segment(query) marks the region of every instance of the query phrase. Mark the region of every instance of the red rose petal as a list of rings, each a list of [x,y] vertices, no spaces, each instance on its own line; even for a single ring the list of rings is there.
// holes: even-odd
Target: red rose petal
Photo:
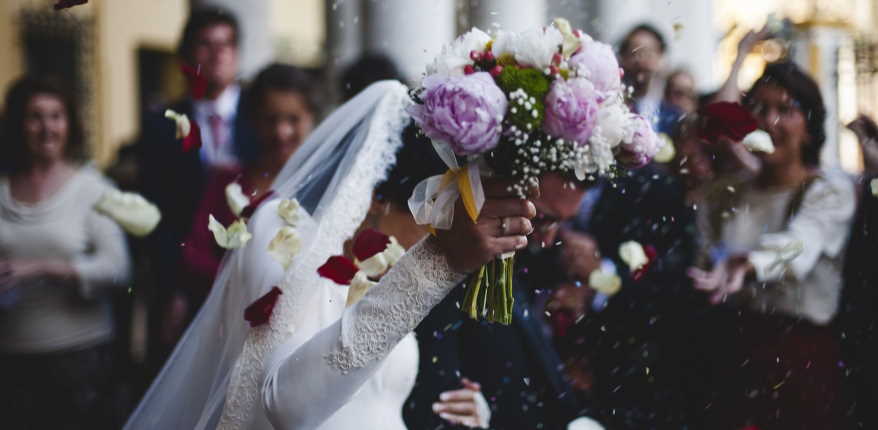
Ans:
[[[252,200],[242,211],[240,215],[243,218],[250,218],[258,207],[265,201],[274,195],[274,190],[269,190]]]
[[[363,261],[385,250],[390,242],[390,237],[373,229],[366,229],[358,234],[353,245],[353,254],[359,261]]]
[[[318,268],[318,274],[323,277],[330,279],[336,283],[342,285],[350,285],[350,283],[359,269],[350,259],[340,256],[333,256],[328,259],[326,263]]]
[[[54,10],[58,11],[59,10],[70,8],[79,5],[86,4],[89,0],[58,0],[54,5]]]
[[[204,98],[207,92],[207,88],[208,84],[206,79],[201,74],[200,66],[194,67],[185,64],[180,67],[187,80],[191,97],[197,100]]]
[[[249,322],[252,328],[254,327],[266,324],[269,320],[273,312],[274,308],[279,296],[283,292],[275,285],[270,291],[246,308],[244,314],[245,320]]]
[[[187,136],[182,139],[182,148],[184,152],[188,152],[194,149],[198,149],[201,147],[202,143],[200,128],[195,120],[190,120],[190,132]]]
[[[551,323],[554,335],[560,337],[565,337],[567,334],[569,329],[575,324],[575,320],[573,316],[569,311],[563,310],[559,310],[551,313]]]
[[[651,245],[645,245],[644,248],[644,253],[646,254],[648,261],[639,269],[631,273],[632,280],[639,281],[648,271],[650,267],[655,260],[657,256],[657,250]]]
[[[730,139],[735,142],[739,142],[748,134],[757,129],[758,125],[754,117],[738,103],[724,102],[719,102],[707,105],[698,112],[701,118],[701,126],[699,129],[699,137],[711,143],[717,142],[720,138],[725,137]]]

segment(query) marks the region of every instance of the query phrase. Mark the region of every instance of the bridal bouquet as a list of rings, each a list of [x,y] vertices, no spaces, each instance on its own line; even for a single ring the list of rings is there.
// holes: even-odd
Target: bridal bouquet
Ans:
[[[430,138],[435,149],[449,169],[445,174],[429,178],[418,184],[409,202],[416,221],[433,229],[448,229],[452,226],[455,202],[460,198],[469,216],[475,222],[485,199],[481,179],[484,175],[512,178],[512,190],[524,199],[529,188],[537,186],[540,175],[553,172],[583,180],[612,175],[617,166],[638,167],[647,164],[659,149],[660,143],[648,120],[629,111],[625,100],[626,90],[621,81],[621,71],[612,48],[571,27],[567,20],[557,19],[552,25],[517,33],[501,31],[491,36],[475,27],[447,46],[428,68],[420,87],[412,91],[414,102],[409,111],[421,131]],[[484,317],[491,321],[510,324],[512,312],[512,279],[513,255],[505,255],[482,268],[469,283],[464,308],[472,318]]]

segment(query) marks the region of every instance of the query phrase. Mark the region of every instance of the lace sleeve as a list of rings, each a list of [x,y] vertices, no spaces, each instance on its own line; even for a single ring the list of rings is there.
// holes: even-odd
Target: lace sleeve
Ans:
[[[280,347],[269,364],[263,388],[263,399],[271,422],[277,429],[310,429],[318,426],[346,403],[375,372],[381,362],[404,336],[413,330],[435,305],[439,303],[466,275],[452,271],[432,240],[428,238],[416,245],[359,301],[345,311],[341,319],[320,332],[297,349],[291,350]]]

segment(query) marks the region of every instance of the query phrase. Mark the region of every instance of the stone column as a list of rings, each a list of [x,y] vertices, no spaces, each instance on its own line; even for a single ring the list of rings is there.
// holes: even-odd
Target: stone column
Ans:
[[[520,31],[548,24],[547,11],[547,5],[545,0],[470,0],[469,16],[471,25],[476,26],[485,31],[493,30],[497,28],[509,31]]]
[[[442,46],[455,38],[455,0],[365,0],[366,17],[365,30],[363,34],[366,51],[384,53],[395,61],[401,72],[410,83],[414,83],[424,73],[426,65],[440,52]]]

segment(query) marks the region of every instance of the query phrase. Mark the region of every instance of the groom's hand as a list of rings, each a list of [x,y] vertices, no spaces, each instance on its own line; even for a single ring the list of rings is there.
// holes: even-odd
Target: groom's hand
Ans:
[[[527,246],[527,236],[534,230],[530,220],[536,216],[536,208],[531,201],[519,198],[514,192],[510,191],[511,182],[486,179],[483,183],[486,199],[477,221],[474,223],[467,213],[461,201],[457,201],[452,227],[448,230],[437,230],[438,243],[453,270],[463,273],[470,273],[502,254],[515,251]]]

